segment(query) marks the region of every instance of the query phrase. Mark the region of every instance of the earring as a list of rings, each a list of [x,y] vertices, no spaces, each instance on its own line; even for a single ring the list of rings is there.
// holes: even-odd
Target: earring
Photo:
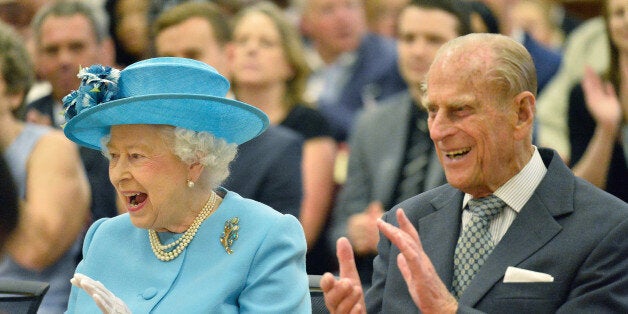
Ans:
[[[188,179],[187,181],[187,185],[189,188],[193,188],[195,185],[196,184],[192,181]]]

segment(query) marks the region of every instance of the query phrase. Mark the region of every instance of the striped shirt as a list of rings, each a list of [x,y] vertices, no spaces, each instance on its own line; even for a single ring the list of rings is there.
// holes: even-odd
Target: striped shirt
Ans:
[[[502,212],[495,217],[491,222],[489,227],[489,231],[492,236],[495,245],[500,241],[516,217],[523,207],[531,197],[545,175],[547,170],[536,147],[534,147],[534,152],[532,157],[526,166],[517,174],[496,190],[493,194],[503,200],[507,205]],[[471,213],[467,206],[468,201],[474,197],[469,194],[465,194],[463,201],[463,207],[461,232],[471,219]]]

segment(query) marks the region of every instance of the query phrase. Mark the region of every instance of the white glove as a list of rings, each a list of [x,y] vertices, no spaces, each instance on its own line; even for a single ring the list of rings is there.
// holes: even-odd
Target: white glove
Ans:
[[[104,314],[131,314],[131,312],[123,301],[117,297],[106,288],[102,283],[80,273],[75,273],[72,279],[70,280],[73,285],[84,290],[92,297],[96,304]]]

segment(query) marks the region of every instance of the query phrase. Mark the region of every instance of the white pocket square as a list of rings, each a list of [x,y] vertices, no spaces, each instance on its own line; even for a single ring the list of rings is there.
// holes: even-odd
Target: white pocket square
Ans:
[[[519,268],[515,267],[509,266],[505,273],[503,283],[520,283],[543,282],[554,282],[554,277],[548,274]]]

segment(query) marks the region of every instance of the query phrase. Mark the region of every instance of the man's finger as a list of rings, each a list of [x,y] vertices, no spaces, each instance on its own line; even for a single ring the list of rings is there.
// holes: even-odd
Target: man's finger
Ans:
[[[411,241],[411,237],[404,232],[404,231],[393,225],[380,219],[377,222],[379,230],[396,246],[403,252],[406,249],[410,248],[410,244],[409,241]]]
[[[405,257],[408,262],[409,267],[413,268],[418,264],[414,263],[419,259],[419,255],[423,253],[418,234],[414,228],[402,212],[400,218],[405,221],[406,225],[405,228],[411,229],[410,232],[414,234],[414,237],[407,232],[380,219],[378,221],[378,227],[383,234],[390,240],[392,244],[396,246]]]
[[[335,286],[336,280],[336,279],[331,273],[327,272],[321,278],[320,282],[320,286],[324,293],[329,291]]]
[[[350,279],[356,283],[361,284],[358,272],[355,263],[353,250],[350,243],[348,239],[344,237],[340,237],[337,242],[337,256],[339,263],[340,277]]]
[[[343,293],[336,307],[335,306],[336,313],[363,313],[364,311],[355,311],[362,308],[363,296],[362,289],[356,289],[352,284],[352,283],[345,279],[340,281],[342,288]]]
[[[396,213],[396,215],[400,228],[408,234],[417,242],[419,246],[421,245],[419,236],[418,232],[414,226],[409,220],[405,214],[404,210],[401,208],[399,208]]]

